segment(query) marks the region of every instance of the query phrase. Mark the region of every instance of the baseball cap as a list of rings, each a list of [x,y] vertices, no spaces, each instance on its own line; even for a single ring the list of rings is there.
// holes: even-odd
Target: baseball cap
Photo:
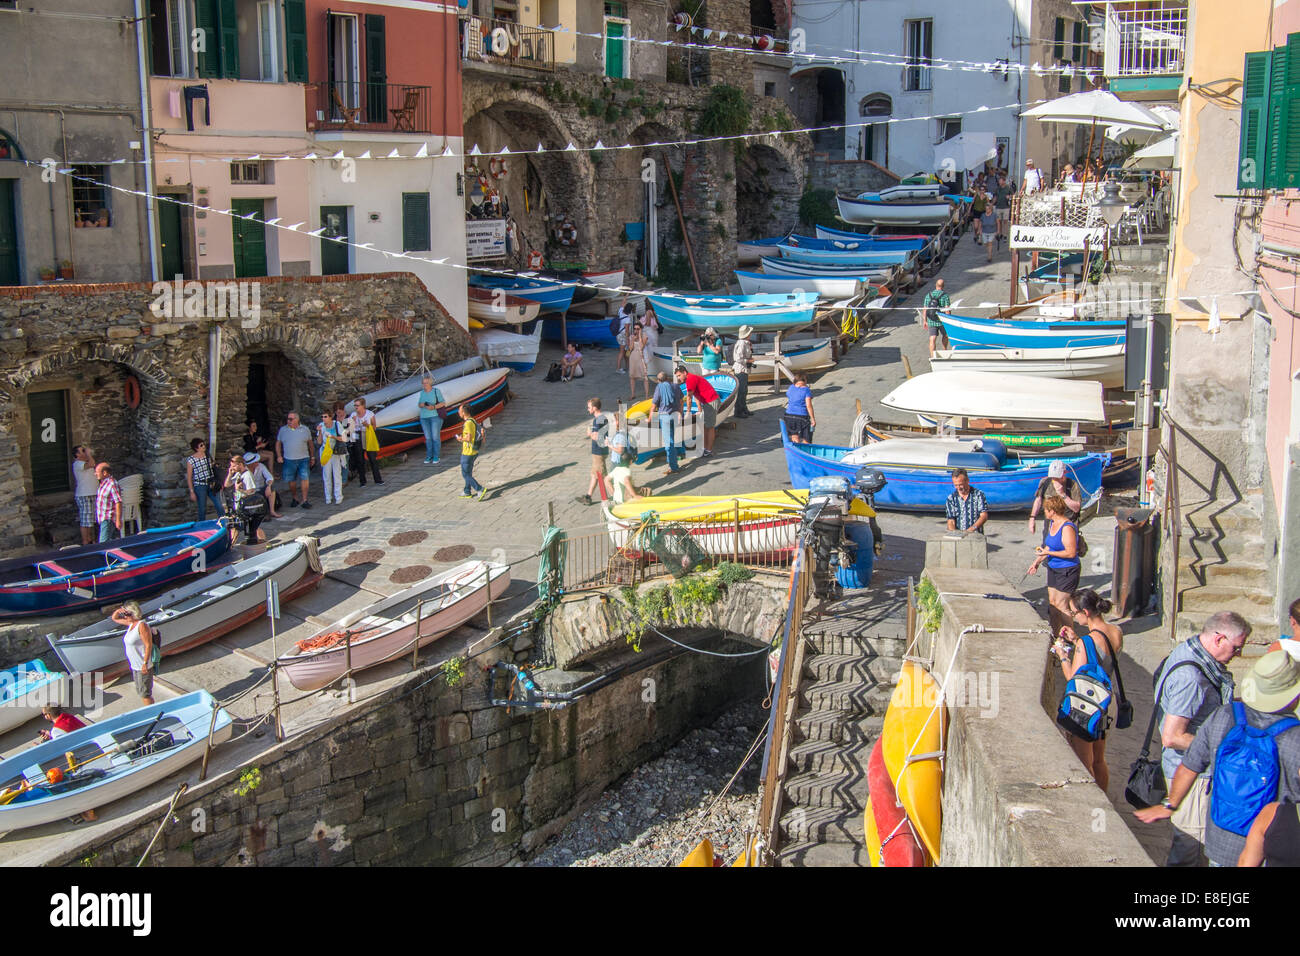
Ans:
[[[1049,464],[1048,475],[1049,478],[1061,478],[1065,477],[1065,463],[1058,461]]]

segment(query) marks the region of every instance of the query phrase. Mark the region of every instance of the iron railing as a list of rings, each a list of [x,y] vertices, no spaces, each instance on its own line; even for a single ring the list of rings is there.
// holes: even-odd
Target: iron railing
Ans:
[[[1152,76],[1179,75],[1183,74],[1187,29],[1187,4],[1173,0],[1155,0],[1145,5],[1126,4],[1121,9],[1112,4],[1107,7],[1106,22],[1104,72],[1107,77]]]
[[[329,80],[315,85],[314,95],[309,100],[309,127],[318,131],[335,129],[427,133],[431,132],[431,88],[427,86]]]
[[[555,62],[554,36],[551,30],[525,26],[506,20],[473,16],[461,16],[460,23],[461,55],[466,62],[478,62],[550,71],[554,70]]]

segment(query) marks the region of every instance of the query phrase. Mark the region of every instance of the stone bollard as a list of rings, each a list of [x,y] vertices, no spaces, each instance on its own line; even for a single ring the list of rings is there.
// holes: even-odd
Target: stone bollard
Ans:
[[[957,532],[944,532],[929,539],[926,544],[925,568],[988,569],[988,559],[986,535],[976,532],[964,535]]]

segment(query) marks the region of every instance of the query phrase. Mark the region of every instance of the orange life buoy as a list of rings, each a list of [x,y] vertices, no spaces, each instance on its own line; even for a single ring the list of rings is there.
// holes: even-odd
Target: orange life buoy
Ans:
[[[555,234],[557,240],[561,245],[568,246],[576,245],[578,237],[576,229],[569,220],[564,220],[560,226],[556,229]]]
[[[491,177],[495,179],[502,179],[509,172],[507,160],[503,158],[491,158],[488,166]]]
[[[527,259],[527,264],[530,269],[540,269],[543,265],[543,258],[541,253],[534,249],[529,252]]]
[[[141,399],[141,390],[139,381],[135,375],[127,375],[125,381],[124,389],[125,397],[125,401],[129,409],[135,409],[139,407]]]

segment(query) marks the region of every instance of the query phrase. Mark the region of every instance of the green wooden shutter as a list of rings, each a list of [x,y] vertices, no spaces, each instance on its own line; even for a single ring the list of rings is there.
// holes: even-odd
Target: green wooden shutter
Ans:
[[[1065,55],[1065,46],[1064,42],[1065,32],[1065,20],[1061,17],[1055,17],[1055,31],[1053,51],[1053,58],[1058,61],[1064,59]]]
[[[381,15],[367,14],[365,18],[365,41],[367,100],[367,120],[371,123],[387,123],[387,115],[385,18]]]
[[[202,30],[204,51],[198,54],[197,70],[200,77],[215,78],[220,75],[220,60],[221,38],[219,26],[219,0],[194,0],[196,29]]]
[[[1271,88],[1276,92],[1270,97],[1270,124],[1270,139],[1276,152],[1268,160],[1273,174],[1271,180],[1265,182],[1269,188],[1288,189],[1300,186],[1300,33],[1293,33],[1288,38],[1286,46],[1275,50]],[[1278,58],[1285,64],[1282,82],[1278,82]]]
[[[236,0],[219,0],[220,58],[220,75],[225,78],[238,79],[240,75],[239,52],[239,43],[237,23]]]
[[[1285,47],[1276,47],[1269,56],[1271,60],[1266,91],[1265,113],[1267,117],[1263,145],[1263,170],[1262,183],[1255,188],[1277,189],[1282,178],[1280,165],[1285,145],[1283,141],[1283,109],[1286,98],[1288,83],[1287,51]]]
[[[1266,155],[1268,136],[1268,105],[1272,59],[1272,52],[1247,53],[1243,72],[1244,82],[1242,96],[1241,132],[1239,158],[1238,189],[1262,189],[1266,166]]]
[[[287,78],[290,82],[308,82],[308,65],[305,0],[283,0],[286,42]]]
[[[1073,28],[1073,47],[1072,62],[1079,64],[1084,63],[1087,51],[1086,32],[1086,24],[1081,21],[1075,21]]]
[[[29,456],[34,495],[39,495],[72,491],[68,443],[66,391],[60,390],[30,393],[28,397],[31,439]]]
[[[403,221],[402,225],[403,241],[403,251],[430,251],[430,214],[428,193],[402,193]]]

